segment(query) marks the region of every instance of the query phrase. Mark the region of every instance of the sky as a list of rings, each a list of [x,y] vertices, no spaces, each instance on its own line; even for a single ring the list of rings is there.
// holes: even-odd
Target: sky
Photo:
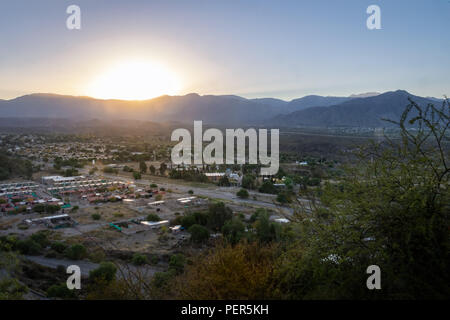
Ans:
[[[130,94],[136,94],[132,89],[146,90],[145,86],[160,86],[161,94],[234,94],[249,98],[272,97],[288,100],[310,94],[345,96],[357,93],[403,89],[417,95],[441,97],[445,94],[450,95],[450,0],[291,0],[122,0],[45,0],[33,1],[17,0],[11,1],[1,0],[0,5],[0,99],[9,99],[26,94],[39,92],[76,95],[100,96],[100,90],[95,84],[106,77],[120,78],[129,86]],[[159,66],[164,70],[163,75],[175,81],[176,85],[166,92],[159,73],[145,68],[133,79],[128,79],[129,74],[116,72],[118,67],[132,61],[139,61]],[[81,30],[69,30],[66,26],[66,8],[74,3],[81,8]],[[369,30],[366,26],[367,6],[377,4],[381,10],[381,30]],[[103,83],[103,98],[114,98],[123,82],[110,87],[107,81]]]

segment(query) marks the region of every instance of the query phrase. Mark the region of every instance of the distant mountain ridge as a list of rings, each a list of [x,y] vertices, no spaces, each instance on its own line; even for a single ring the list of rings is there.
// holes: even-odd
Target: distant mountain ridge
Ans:
[[[159,122],[173,121],[187,123],[196,120],[201,120],[209,124],[232,125],[266,125],[271,124],[295,126],[301,125],[312,126],[339,126],[346,125],[363,126],[379,124],[379,116],[391,116],[395,118],[408,103],[407,96],[415,97],[420,102],[436,102],[436,100],[413,96],[402,90],[380,94],[372,93],[342,97],[310,95],[290,101],[271,98],[248,99],[233,95],[201,95],[193,93],[182,96],[163,96],[144,101],[103,100],[93,98],[41,93],[22,96],[11,100],[0,100],[0,118],[37,118],[87,120],[93,119],[112,120],[126,119]]]
[[[338,104],[326,107],[313,107],[291,113],[287,115],[277,115],[272,121],[273,125],[286,126],[342,127],[387,127],[392,125],[382,119],[388,119],[398,121],[409,102],[408,97],[421,106],[425,107],[429,104],[436,104],[436,99],[425,98],[413,95],[403,90],[397,90],[388,92],[381,94],[364,98],[356,98],[348,100]]]

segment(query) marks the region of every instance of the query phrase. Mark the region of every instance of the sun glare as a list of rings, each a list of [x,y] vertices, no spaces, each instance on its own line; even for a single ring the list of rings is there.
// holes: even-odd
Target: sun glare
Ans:
[[[152,98],[167,94],[170,95],[177,94],[181,88],[177,76],[161,65],[148,62],[138,62],[134,61],[120,64],[112,68],[94,80],[90,85],[88,89],[88,95],[96,98],[105,99],[139,100],[143,100]]]

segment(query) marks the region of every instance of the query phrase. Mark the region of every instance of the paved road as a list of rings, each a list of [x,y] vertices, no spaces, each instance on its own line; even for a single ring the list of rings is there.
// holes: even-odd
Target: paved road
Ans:
[[[95,269],[99,267],[99,264],[87,261],[79,260],[58,259],[54,258],[49,258],[42,256],[33,256],[25,255],[24,257],[29,260],[38,264],[54,269],[61,265],[66,268],[71,265],[76,265],[80,267],[81,273],[84,276],[88,276],[90,271]]]
[[[88,261],[82,260],[73,260],[63,259],[49,258],[42,256],[36,256],[24,255],[25,258],[40,265],[54,269],[61,265],[66,268],[71,265],[76,265],[80,267],[82,277],[83,276],[89,276],[89,272],[99,267],[99,264]],[[163,269],[158,267],[148,266],[137,267],[131,264],[123,264],[123,263],[119,265],[122,271],[118,270],[117,275],[118,278],[129,277],[134,278],[134,275],[139,275],[143,277],[147,277],[152,276],[156,272],[163,271]]]

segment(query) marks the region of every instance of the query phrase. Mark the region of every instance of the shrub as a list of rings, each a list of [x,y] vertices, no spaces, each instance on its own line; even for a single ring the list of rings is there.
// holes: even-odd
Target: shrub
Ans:
[[[236,195],[240,198],[245,199],[247,199],[249,196],[249,194],[247,190],[245,189],[240,189],[237,193]]]
[[[139,254],[140,253],[135,253],[132,258],[132,263],[135,265],[140,266],[138,265],[143,265],[148,263],[148,259],[147,256]]]
[[[159,221],[161,220],[159,216],[158,215],[154,213],[149,213],[151,214],[147,215],[147,221],[152,221],[154,222]]]
[[[263,183],[263,185],[259,188],[259,192],[264,193],[272,194],[276,194],[277,193],[277,189],[276,188],[271,181],[268,180]]]
[[[70,247],[67,248],[65,252],[66,257],[73,260],[80,260],[86,257],[86,252],[87,254],[86,248],[81,244],[75,244]]]
[[[114,280],[116,276],[117,269],[115,265],[111,262],[102,262],[98,268],[91,271],[90,270],[89,276],[89,280],[95,282],[99,282],[103,281],[110,282]]]
[[[68,289],[66,283],[60,283],[62,284],[53,285],[47,289],[47,297],[54,298],[71,299],[75,299],[76,297],[74,290],[72,290]]]
[[[209,238],[209,233],[208,229],[203,226],[197,224],[193,224],[188,230],[188,231],[191,235],[192,242],[193,241],[197,243],[201,243],[206,242]]]
[[[55,251],[59,253],[63,253],[65,251],[67,247],[64,243],[60,242],[55,242],[51,243],[51,248]]]
[[[19,240],[16,245],[16,246],[21,253],[24,254],[37,255],[41,253],[42,247],[35,241],[31,239],[26,239],[28,240]]]
[[[101,219],[101,215],[97,213],[95,213],[91,215],[92,219],[95,220],[100,220]]]
[[[171,256],[169,260],[169,269],[171,269],[175,270],[176,274],[181,274],[184,270],[184,266],[186,262],[186,258],[181,254],[175,254]]]
[[[232,211],[228,206],[227,208],[223,202],[221,202],[214,204],[210,205],[208,212],[208,225],[211,229],[215,230],[219,230],[223,227],[224,223],[232,218]]]
[[[233,219],[231,220],[226,222],[222,229],[222,232],[224,236],[231,244],[235,244],[239,242],[244,235],[245,233],[245,226],[241,220],[239,219]]]

